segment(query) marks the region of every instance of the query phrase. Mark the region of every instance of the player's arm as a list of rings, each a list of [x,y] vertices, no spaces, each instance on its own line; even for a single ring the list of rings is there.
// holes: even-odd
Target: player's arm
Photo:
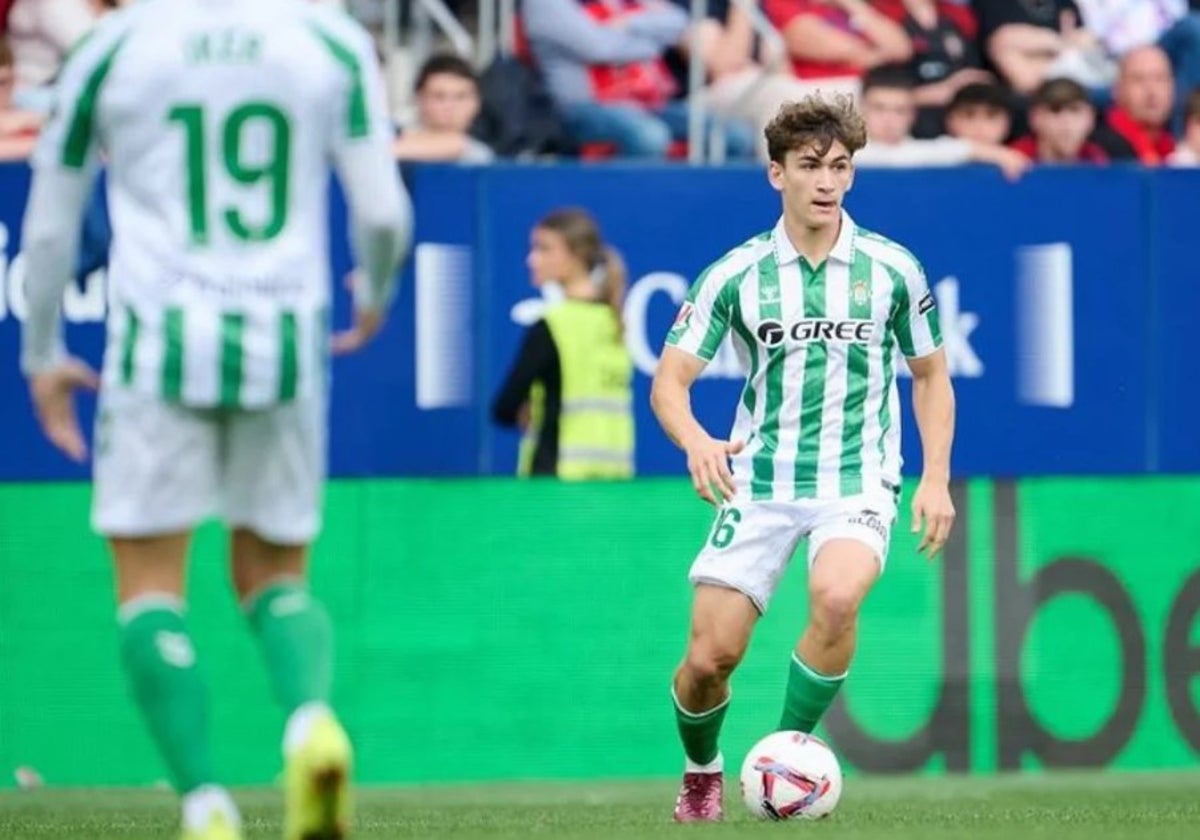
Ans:
[[[922,445],[923,469],[918,491],[920,506],[914,505],[914,525],[919,529],[918,516],[924,516],[929,525],[918,550],[928,549],[931,557],[939,552],[947,540],[956,514],[949,494],[950,460],[955,424],[955,397],[947,366],[944,349],[939,349],[930,355],[907,360],[913,375],[913,406]]]
[[[940,332],[935,299],[920,268],[916,266],[904,279],[905,289],[893,321],[899,345],[913,375],[913,406],[922,446],[923,470],[912,504],[912,531],[918,533],[923,523],[926,529],[917,549],[931,558],[940,552],[948,538],[955,518],[955,511],[949,490],[951,453],[955,422],[955,399]]]
[[[704,499],[714,504],[732,499],[736,490],[727,459],[742,449],[743,445],[740,441],[731,442],[712,438],[695,418],[691,408],[690,387],[706,366],[705,361],[673,347],[666,347],[653,380],[651,395],[652,409],[665,432],[687,454],[687,464],[696,492]]]
[[[30,383],[32,400],[43,431],[55,445],[75,461],[86,458],[86,446],[77,421],[72,394],[77,387],[95,387],[96,376],[85,364],[68,356],[63,337],[61,303],[78,257],[83,213],[94,183],[98,158],[95,102],[120,41],[111,27],[98,33],[66,63],[57,88],[54,114],[44,127],[33,157],[34,176],[22,229],[22,247],[26,262],[27,317],[22,329],[21,366]]]
[[[334,352],[352,352],[368,342],[382,325],[384,315],[395,293],[400,263],[410,247],[412,235],[412,206],[391,153],[392,134],[386,106],[384,86],[378,64],[366,32],[346,31],[356,37],[352,45],[358,72],[348,74],[344,107],[334,128],[332,159],[346,198],[350,219],[350,234],[356,265],[354,279],[355,327],[334,338]]]
[[[652,384],[651,406],[664,432],[686,453],[688,469],[697,493],[706,500],[715,504],[732,499],[736,491],[728,459],[743,448],[743,442],[718,440],[711,437],[695,417],[691,407],[690,388],[714,355],[729,328],[733,285],[714,276],[711,270],[700,277],[692,289],[670,333]]]

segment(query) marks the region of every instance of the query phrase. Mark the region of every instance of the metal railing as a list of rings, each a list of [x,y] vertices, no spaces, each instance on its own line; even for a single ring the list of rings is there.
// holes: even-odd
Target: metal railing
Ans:
[[[486,67],[498,56],[511,56],[516,50],[516,0],[479,0],[478,25],[474,38],[457,19],[442,0],[412,0],[412,31],[407,45],[414,65],[419,66],[432,53],[435,28],[460,56],[472,59],[478,67]],[[694,49],[690,54],[688,67],[689,107],[688,144],[690,163],[721,162],[724,158],[724,136],[719,120],[706,120],[708,109],[705,99],[707,73],[702,56]],[[773,54],[785,53],[781,34],[765,16],[755,0],[732,0],[750,19],[756,34],[763,43],[764,51]],[[400,14],[401,0],[382,0],[384,50],[388,56],[401,47]],[[694,28],[707,17],[707,0],[690,0],[691,24]],[[712,126],[712,131],[705,132],[706,123]]]

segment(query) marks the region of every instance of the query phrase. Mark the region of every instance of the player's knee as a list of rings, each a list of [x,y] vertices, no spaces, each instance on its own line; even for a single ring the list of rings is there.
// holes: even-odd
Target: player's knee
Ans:
[[[861,601],[861,594],[856,588],[837,583],[831,583],[814,587],[811,594],[812,602],[812,619],[814,626],[825,634],[835,638],[853,628],[856,621]]]
[[[683,667],[688,671],[694,682],[701,684],[720,684],[727,680],[740,662],[742,653],[735,646],[718,642],[709,642],[700,644],[693,644],[688,651]]]

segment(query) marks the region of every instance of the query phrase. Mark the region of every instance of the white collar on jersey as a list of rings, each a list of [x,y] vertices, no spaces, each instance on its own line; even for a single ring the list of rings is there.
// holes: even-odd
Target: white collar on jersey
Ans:
[[[829,258],[848,265],[852,263],[853,259],[855,224],[844,207],[841,213],[841,226],[838,237],[830,253]],[[772,232],[772,236],[777,264],[784,265],[799,260],[800,255],[788,237],[784,225],[783,217],[781,216]]]

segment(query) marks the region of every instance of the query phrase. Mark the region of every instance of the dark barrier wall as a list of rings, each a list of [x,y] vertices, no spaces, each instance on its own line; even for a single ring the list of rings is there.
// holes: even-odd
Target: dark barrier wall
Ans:
[[[1199,399],[1191,369],[1200,298],[1200,273],[1193,258],[1194,222],[1200,210],[1200,172],[1118,169],[1037,171],[1013,186],[988,169],[899,172],[860,171],[847,206],[859,222],[908,244],[923,261],[938,298],[961,406],[954,470],[960,477],[1200,471]],[[692,277],[723,251],[775,222],[778,202],[759,169],[567,167],[423,168],[411,174],[418,219],[418,243],[387,333],[361,356],[336,362],[331,465],[335,476],[507,474],[515,464],[516,436],[489,425],[487,406],[518,346],[521,330],[540,304],[524,265],[529,228],[546,210],[568,203],[589,207],[627,258],[632,280],[626,307],[628,344],[637,364],[638,470],[643,474],[678,473],[682,461],[655,425],[646,402],[649,379],[668,325]],[[0,480],[84,477],[39,442],[15,365],[23,270],[14,256],[28,178],[24,167],[0,167],[0,234],[7,242],[0,307],[0,435]],[[695,391],[696,411],[717,435],[728,430],[739,386],[735,360],[723,353]],[[71,294],[72,345],[95,360],[99,353],[104,281],[96,276],[85,291]],[[920,468],[915,435],[907,435],[905,449],[909,473]],[[342,235],[333,255],[339,276],[350,265]],[[338,234],[346,227],[340,204],[330,220]],[[341,299],[337,318],[346,323],[346,302]]]

